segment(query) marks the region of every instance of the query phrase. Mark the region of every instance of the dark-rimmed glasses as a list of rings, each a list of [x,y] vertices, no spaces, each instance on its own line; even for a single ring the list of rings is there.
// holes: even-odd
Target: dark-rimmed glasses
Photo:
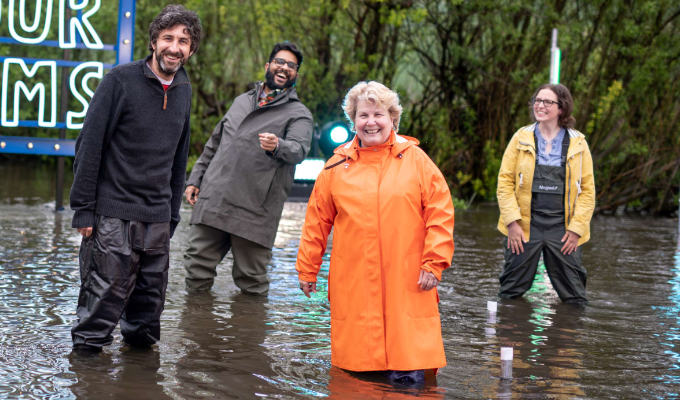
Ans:
[[[554,105],[559,103],[558,101],[554,101],[546,99],[535,98],[534,100],[533,98],[533,105],[539,105],[542,103],[544,107],[549,108]]]
[[[297,70],[298,66],[299,65],[291,61],[288,61],[284,59],[280,58],[273,58],[272,61],[275,64],[279,66],[283,66],[285,65],[289,67],[290,69]]]

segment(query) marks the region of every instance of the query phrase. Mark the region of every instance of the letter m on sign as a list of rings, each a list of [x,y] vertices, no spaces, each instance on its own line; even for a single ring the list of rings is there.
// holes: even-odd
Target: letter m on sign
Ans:
[[[8,58],[3,61],[2,76],[2,87],[0,103],[0,118],[3,127],[15,127],[19,125],[20,115],[20,102],[23,94],[28,102],[33,101],[37,96],[38,108],[38,127],[55,127],[57,118],[57,66],[55,61],[37,61],[29,69],[24,60],[16,58]],[[20,78],[33,78],[44,70],[49,79],[39,79],[39,83],[30,86]],[[46,107],[49,99],[49,116],[47,116]],[[12,107],[11,118],[7,115]],[[12,85],[10,81],[11,77],[15,78]],[[49,85],[49,90],[45,84],[46,80]]]

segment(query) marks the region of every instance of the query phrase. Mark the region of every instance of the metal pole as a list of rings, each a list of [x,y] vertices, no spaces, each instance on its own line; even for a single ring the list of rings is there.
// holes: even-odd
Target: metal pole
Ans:
[[[56,182],[55,205],[55,211],[63,211],[64,183],[64,157],[58,155],[57,160]],[[60,103],[60,120],[65,122],[69,101],[69,87],[68,83],[70,67],[62,67],[61,74]],[[64,49],[63,57],[65,61],[70,61],[72,57],[72,53],[70,49]],[[66,24],[71,19],[71,8],[66,6],[65,13]],[[66,139],[66,128],[64,127],[59,129],[59,139]]]
[[[126,63],[133,61],[134,39],[134,25],[136,9],[136,0],[119,0],[118,35],[118,42],[116,48],[117,52],[116,65]]]
[[[557,46],[557,36],[558,32],[556,28],[552,30],[551,53],[550,76],[550,84],[559,84],[560,66],[560,58],[561,54],[560,50]]]

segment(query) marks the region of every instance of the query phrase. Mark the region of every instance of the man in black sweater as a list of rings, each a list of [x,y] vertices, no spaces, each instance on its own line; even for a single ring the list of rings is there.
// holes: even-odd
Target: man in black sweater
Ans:
[[[71,207],[74,211],[72,226],[81,233],[80,262],[81,284],[77,310],[77,319],[72,329],[74,351],[97,352],[113,341],[111,333],[119,321],[125,342],[135,347],[149,347],[160,338],[160,316],[164,306],[169,264],[169,241],[178,223],[189,145],[189,125],[191,98],[191,86],[183,65],[198,48],[202,28],[197,14],[178,5],[171,5],[164,8],[149,26],[151,55],[145,59],[116,67],[103,78],[90,103],[83,127],[76,142],[76,155],[74,163],[74,180],[70,196]]]

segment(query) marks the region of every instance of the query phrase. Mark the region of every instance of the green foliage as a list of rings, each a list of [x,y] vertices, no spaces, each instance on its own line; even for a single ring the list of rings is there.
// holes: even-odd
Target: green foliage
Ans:
[[[660,213],[676,211],[680,179],[680,6],[673,0],[602,0],[567,2],[523,0],[312,0],[304,2],[277,0],[186,0],[181,3],[200,14],[205,34],[199,49],[186,66],[193,84],[191,166],[216,124],[236,96],[246,90],[251,82],[263,79],[264,69],[272,44],[285,39],[299,44],[305,55],[297,85],[299,95],[312,112],[319,127],[331,120],[344,118],[340,105],[347,90],[360,80],[379,80],[398,92],[404,109],[400,133],[416,137],[444,174],[461,206],[473,200],[494,200],[499,160],[513,132],[530,122],[527,101],[537,86],[548,81],[551,31],[556,27],[562,56],[560,81],[571,89],[575,102],[576,128],[586,133],[594,157],[598,211],[627,207]],[[137,0],[135,59],[148,56],[148,23],[167,2],[159,0]],[[54,50],[19,45],[19,56],[61,58]],[[110,27],[105,42],[114,43],[115,17],[104,22]],[[117,2],[101,2],[108,15],[116,16]],[[6,55],[8,46],[1,46],[0,55]]]

